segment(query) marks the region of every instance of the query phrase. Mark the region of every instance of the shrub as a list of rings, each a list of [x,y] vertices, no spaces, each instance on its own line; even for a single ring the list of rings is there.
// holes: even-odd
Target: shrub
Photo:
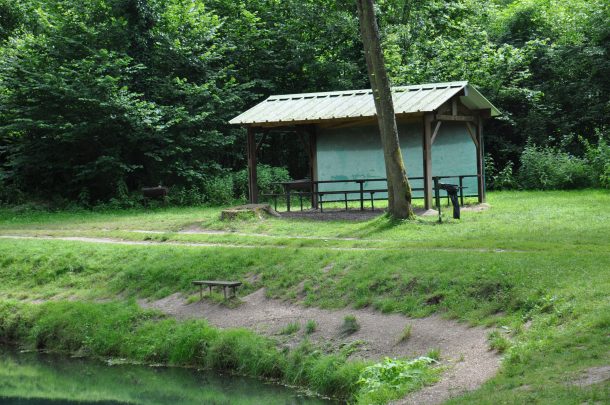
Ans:
[[[503,169],[498,171],[496,168],[496,163],[490,155],[485,155],[485,169],[486,185],[488,189],[499,190],[514,189],[518,186],[513,172],[514,164],[512,161],[508,161]]]
[[[518,176],[520,185],[524,188],[545,190],[552,189],[560,189],[583,188],[592,185],[591,177],[591,173],[585,160],[571,155],[551,147],[538,147],[534,145],[527,145],[521,155],[521,165]]]
[[[272,183],[290,181],[291,179],[286,168],[282,167],[274,167],[263,164],[257,164],[257,183],[260,194],[275,193],[281,193],[283,190],[281,186],[275,185]],[[245,200],[248,195],[248,173],[247,168],[233,174],[235,197]]]
[[[234,200],[234,183],[232,175],[219,175],[206,181],[204,185],[204,194],[207,202],[213,205],[224,205],[232,203]]]
[[[7,184],[3,179],[4,175],[0,169],[0,206],[4,204],[11,205],[15,205],[22,204],[26,202],[26,198],[25,193],[15,186]]]
[[[438,375],[441,370],[430,366],[438,361],[428,357],[421,357],[409,361],[386,358],[381,362],[368,367],[364,369],[358,382],[361,387],[361,391],[357,403],[376,404],[386,403],[393,399],[399,398],[408,393],[430,384],[438,380]]]
[[[360,329],[360,326],[355,316],[353,315],[348,315],[344,317],[344,321],[341,327],[341,335],[346,336],[350,335],[354,333]]]
[[[495,175],[493,180],[495,189],[500,190],[515,189],[517,185],[517,182],[514,176],[513,169],[514,165],[512,161],[508,161],[505,167],[501,170]]]
[[[194,186],[187,188],[179,186],[171,188],[168,194],[168,201],[171,205],[184,206],[191,206],[200,205],[205,202],[205,196],[199,187]]]
[[[598,132],[599,139],[597,145],[593,146],[588,141],[581,137],[579,138],[585,148],[585,158],[593,175],[592,177],[593,185],[599,187],[610,188],[610,142],[606,140],[602,133]]]

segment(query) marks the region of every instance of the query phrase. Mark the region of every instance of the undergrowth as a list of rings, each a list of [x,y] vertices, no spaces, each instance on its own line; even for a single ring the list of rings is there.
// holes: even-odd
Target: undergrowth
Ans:
[[[440,367],[430,367],[438,361],[429,357],[420,357],[410,361],[395,359],[385,358],[382,362],[369,366],[364,369],[358,382],[361,388],[358,398],[358,403],[369,404],[385,404],[393,399],[400,398],[408,393],[419,389],[426,385],[429,385],[437,381],[442,370]]]

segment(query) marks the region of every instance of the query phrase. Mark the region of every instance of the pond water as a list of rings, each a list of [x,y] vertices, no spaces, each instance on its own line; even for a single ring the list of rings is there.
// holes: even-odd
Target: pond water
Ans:
[[[227,376],[187,369],[130,365],[108,365],[99,361],[69,358],[53,355],[33,353],[18,353],[0,349],[0,404],[31,405],[74,404],[116,405],[123,404],[180,405],[185,404],[240,405],[244,404],[295,405],[328,405],[336,402],[306,396],[285,387],[264,383],[255,379]]]

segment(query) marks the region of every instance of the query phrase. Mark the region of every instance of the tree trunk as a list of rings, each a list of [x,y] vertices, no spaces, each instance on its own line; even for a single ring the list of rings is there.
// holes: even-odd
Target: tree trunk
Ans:
[[[399,219],[410,219],[414,218],[411,201],[412,196],[400,147],[397,127],[390,86],[385,67],[380,41],[379,31],[375,16],[373,0],[356,0],[359,15],[361,36],[363,42],[368,73],[374,98],[385,162],[388,191],[389,214],[393,217]]]

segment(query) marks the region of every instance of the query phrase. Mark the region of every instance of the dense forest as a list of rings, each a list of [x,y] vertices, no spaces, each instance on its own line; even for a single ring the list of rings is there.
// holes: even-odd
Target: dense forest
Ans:
[[[57,205],[75,204],[87,206],[111,202],[128,205],[140,186],[163,184],[173,188],[171,196],[176,204],[190,204],[242,196],[245,182],[245,130],[227,125],[229,119],[271,94],[368,88],[368,83],[354,0],[0,0],[0,203],[16,204],[26,201],[45,201]],[[486,123],[486,163],[489,187],[560,188],[606,186],[610,184],[610,57],[610,3],[606,0],[377,0],[386,63],[393,85],[460,80],[470,80],[504,115]],[[299,143],[289,133],[267,138],[261,152],[261,182],[305,175],[307,162]]]

